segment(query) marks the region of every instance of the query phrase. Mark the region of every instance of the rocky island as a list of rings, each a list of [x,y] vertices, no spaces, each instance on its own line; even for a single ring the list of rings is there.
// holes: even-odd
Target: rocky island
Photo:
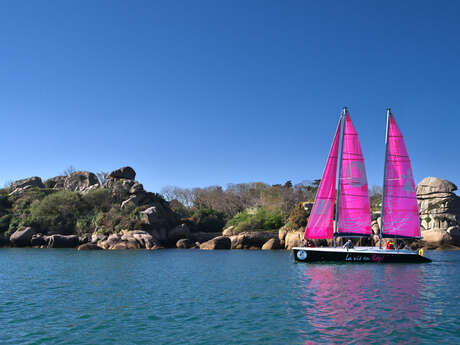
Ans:
[[[290,194],[288,190],[293,188],[289,181],[284,185],[265,187],[272,201],[274,192],[282,193],[292,206],[286,211],[266,211],[266,204],[253,208],[233,210],[233,218],[224,221],[219,212],[208,208],[197,209],[193,215],[184,211],[186,207],[175,199],[167,202],[163,195],[145,191],[143,185],[135,179],[136,173],[132,167],[124,167],[101,176],[85,171],[74,171],[65,176],[57,176],[44,181],[39,177],[32,177],[12,182],[10,186],[0,190],[0,247],[75,248],[79,250],[107,250],[180,248],[184,249],[197,248],[204,250],[225,249],[289,249],[300,244],[311,206],[311,202],[299,201],[303,196],[296,191]],[[417,186],[422,233],[422,240],[407,243],[414,248],[441,249],[454,249],[460,247],[460,198],[454,192],[457,188],[452,182],[433,177],[426,177]],[[380,220],[378,212],[374,212],[372,226],[377,244]],[[212,190],[214,200],[220,197],[223,204],[231,204],[231,200],[223,198],[224,193],[217,188]],[[318,241],[317,245],[328,245],[327,241]],[[297,194],[297,200],[291,196]],[[262,188],[258,184],[254,188]],[[245,223],[241,226],[243,218]]]

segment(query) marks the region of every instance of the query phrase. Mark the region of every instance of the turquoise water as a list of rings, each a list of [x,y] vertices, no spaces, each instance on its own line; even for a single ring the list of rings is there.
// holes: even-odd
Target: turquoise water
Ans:
[[[298,344],[333,343],[376,344],[389,343],[412,344],[460,344],[460,252],[427,252],[436,262],[429,264],[294,264],[290,253],[282,251],[209,251],[187,250],[133,251],[107,251],[81,252],[63,249],[0,249],[0,344]]]

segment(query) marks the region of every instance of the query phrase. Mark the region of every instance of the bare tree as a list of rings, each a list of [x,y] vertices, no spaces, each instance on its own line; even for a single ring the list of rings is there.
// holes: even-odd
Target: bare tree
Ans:
[[[254,208],[263,207],[271,211],[282,211],[288,214],[292,211],[296,204],[300,202],[313,200],[317,191],[319,180],[293,185],[289,180],[285,184],[269,185],[261,182],[257,182],[234,184],[228,184],[226,188],[219,186],[213,186],[189,189],[172,186],[164,187],[161,191],[162,196],[169,201],[176,200],[189,209],[193,209],[210,208],[224,213],[227,218],[231,218],[240,212],[248,208]]]
[[[100,171],[101,172],[97,172],[96,175],[97,176],[100,183],[102,186],[107,180],[107,178],[108,172]]]
[[[373,185],[370,190],[369,195],[373,196],[376,195],[380,195],[381,197],[382,193],[382,189],[383,190],[381,186],[375,185]]]
[[[160,193],[167,201],[177,200],[178,201],[186,207],[192,207],[194,202],[194,194],[192,190],[191,189],[176,187],[178,186],[167,186],[163,188],[162,189]]]
[[[382,187],[380,186],[375,185],[370,189],[369,194],[370,206],[372,210],[377,211],[380,209],[382,200]]]
[[[76,168],[72,165],[68,166],[63,172],[63,175],[68,176],[70,176],[72,173],[76,172]]]
[[[4,186],[4,188],[11,188],[12,185],[14,181],[10,179],[10,180],[5,181]]]

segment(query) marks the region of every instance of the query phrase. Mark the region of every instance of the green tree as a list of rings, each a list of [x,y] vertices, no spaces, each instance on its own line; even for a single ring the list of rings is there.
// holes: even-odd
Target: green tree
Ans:
[[[71,234],[75,232],[75,226],[78,218],[84,213],[88,211],[88,205],[82,201],[82,198],[79,193],[64,190],[48,195],[40,201],[35,199],[30,208],[30,217],[24,221],[25,225],[33,225],[39,228],[42,233],[50,233]]]
[[[288,224],[292,226],[295,230],[296,229],[302,228],[306,226],[308,221],[308,214],[304,207],[302,202],[296,205],[290,214],[288,220]]]

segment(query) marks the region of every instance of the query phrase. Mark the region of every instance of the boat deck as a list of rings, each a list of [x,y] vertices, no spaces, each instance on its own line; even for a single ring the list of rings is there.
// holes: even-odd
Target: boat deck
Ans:
[[[405,249],[381,249],[374,247],[356,247],[348,249],[341,247],[337,248],[321,247],[294,247],[293,250],[295,261],[308,262],[328,261],[355,262],[374,262],[379,263],[383,262],[387,263],[408,262],[431,262],[431,260],[423,256],[423,252],[418,252]]]
[[[356,253],[379,254],[409,254],[418,255],[418,253],[411,250],[403,249],[381,249],[374,247],[356,247],[348,249],[341,247],[294,247],[293,250],[303,250],[323,252],[351,253]]]

